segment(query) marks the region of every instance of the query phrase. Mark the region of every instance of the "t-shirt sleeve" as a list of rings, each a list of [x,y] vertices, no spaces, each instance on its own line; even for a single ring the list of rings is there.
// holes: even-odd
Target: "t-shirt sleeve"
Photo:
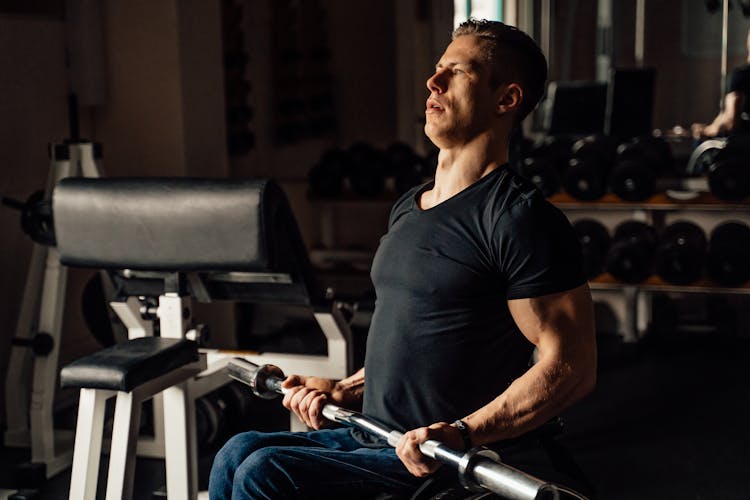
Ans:
[[[580,244],[571,224],[562,212],[541,197],[532,197],[517,203],[501,216],[496,225],[494,233],[499,269],[507,283],[506,294],[507,299],[531,298],[564,291],[580,286],[586,281]]]
[[[746,94],[750,93],[750,66],[743,66],[732,71],[728,80],[727,89],[727,93],[736,92],[740,92]]]

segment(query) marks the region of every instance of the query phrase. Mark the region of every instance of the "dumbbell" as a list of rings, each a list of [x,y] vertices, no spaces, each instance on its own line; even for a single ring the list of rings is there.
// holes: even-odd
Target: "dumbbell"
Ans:
[[[350,159],[347,153],[339,149],[334,148],[326,151],[322,154],[318,163],[311,168],[308,174],[308,180],[310,184],[310,188],[313,195],[326,198],[340,196],[343,186],[343,181],[350,167]]]
[[[570,150],[573,140],[567,136],[547,136],[536,142],[531,150],[521,163],[521,174],[535,184],[546,197],[550,196],[558,192],[562,185],[561,174],[570,155]]]
[[[664,229],[659,240],[655,256],[655,266],[656,274],[669,283],[677,285],[686,285],[696,282],[702,275],[706,259],[707,239],[702,229],[697,225],[688,221],[679,221],[671,224]]]
[[[602,273],[604,270],[607,253],[610,245],[610,237],[609,232],[605,226],[596,220],[587,218],[580,219],[573,223],[573,227],[578,237],[580,243],[583,256],[584,266],[584,270],[588,279],[592,279]]]
[[[730,138],[715,138],[704,141],[694,149],[687,163],[686,173],[691,176],[698,176],[705,175],[708,181],[709,189],[718,199],[732,202],[741,200],[750,195],[750,177],[747,166],[744,160],[750,152],[747,146],[741,138],[734,140],[730,148]]]
[[[719,225],[711,232],[707,262],[707,271],[712,280],[722,286],[738,286],[750,280],[750,260],[747,255],[747,250],[750,246],[750,227],[740,221],[730,221]]]
[[[527,157],[523,159],[521,174],[532,182],[542,193],[546,197],[551,196],[559,191],[561,186],[560,177],[555,164],[551,159],[543,156],[537,157]]]
[[[710,191],[719,199],[732,202],[740,201],[750,195],[750,140],[744,136],[730,136],[726,141],[725,147],[718,151],[713,162],[709,164],[707,172]]]
[[[607,255],[606,264],[607,271],[618,280],[627,283],[638,283],[643,281],[652,273],[654,254],[657,243],[657,235],[654,227],[639,221],[629,220],[620,224],[615,228],[612,245]]]
[[[423,159],[415,153],[410,146],[402,142],[397,142],[392,144],[386,149],[385,154],[388,164],[388,173],[394,177],[396,192],[403,193],[412,187],[421,183],[424,176],[425,167]]]
[[[587,201],[592,201],[601,198],[607,192],[607,178],[614,161],[616,146],[613,140],[605,136],[593,135],[578,140],[571,146],[571,156],[567,163],[563,178],[563,185],[566,192],[576,199]]]
[[[348,177],[352,188],[354,192],[360,195],[368,197],[374,197],[382,194],[385,190],[385,179],[388,169],[388,165],[384,154],[367,143],[356,143],[350,147],[348,151],[351,161]]]
[[[609,182],[611,191],[624,201],[644,201],[655,193],[657,176],[661,173],[672,168],[673,162],[670,146],[661,137],[641,136],[617,146],[617,158],[611,172]]]

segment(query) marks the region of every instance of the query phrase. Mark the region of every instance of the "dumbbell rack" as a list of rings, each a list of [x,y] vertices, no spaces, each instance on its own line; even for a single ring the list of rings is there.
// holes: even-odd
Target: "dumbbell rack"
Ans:
[[[675,220],[687,219],[695,223],[708,233],[718,225],[729,220],[738,220],[750,225],[750,201],[728,203],[707,192],[698,192],[689,200],[674,200],[661,191],[643,202],[627,202],[610,193],[596,201],[586,202],[578,200],[563,192],[552,196],[548,199],[564,212],[572,223],[581,218],[592,218],[602,223],[612,232],[615,226],[624,220],[633,219],[648,223],[659,230]],[[607,303],[617,316],[623,338],[627,342],[634,342],[643,337],[652,321],[652,298],[655,293],[702,293],[750,295],[750,283],[736,287],[721,286],[704,278],[690,285],[680,286],[669,284],[654,274],[639,284],[621,283],[605,272],[589,282],[595,299]],[[320,210],[320,227],[322,248],[311,251],[311,259],[317,263],[331,260],[365,262],[372,258],[372,252],[346,250],[337,248],[337,239],[335,230],[336,208],[353,209],[379,206],[389,210],[396,198],[390,197],[368,199],[352,196],[343,196],[335,199],[310,199]],[[361,280],[367,278],[363,271]]]
[[[572,223],[581,218],[596,219],[611,231],[618,223],[629,219],[645,222],[655,227],[658,231],[674,221],[687,219],[701,227],[706,233],[710,233],[717,225],[730,220],[737,220],[750,225],[750,201],[727,203],[708,193],[698,193],[689,200],[675,200],[663,193],[658,193],[643,202],[625,202],[610,193],[594,202],[581,202],[564,193],[559,193],[548,199],[564,212]],[[608,303],[617,317],[624,342],[634,342],[643,337],[653,320],[652,301],[654,293],[704,293],[750,295],[750,283],[735,287],[720,286],[705,277],[690,285],[681,286],[669,284],[654,274],[638,284],[621,283],[606,272],[589,281],[594,299]]]

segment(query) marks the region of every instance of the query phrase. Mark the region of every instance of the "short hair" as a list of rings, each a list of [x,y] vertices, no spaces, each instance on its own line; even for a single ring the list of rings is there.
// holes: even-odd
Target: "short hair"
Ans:
[[[520,124],[523,120],[536,106],[544,94],[547,80],[547,61],[538,44],[528,35],[515,27],[497,21],[469,18],[454,29],[452,36],[453,40],[461,36],[473,35],[483,41],[488,61],[491,65],[490,85],[494,88],[502,84],[515,82],[519,84],[523,91],[523,98],[516,117],[516,123]]]

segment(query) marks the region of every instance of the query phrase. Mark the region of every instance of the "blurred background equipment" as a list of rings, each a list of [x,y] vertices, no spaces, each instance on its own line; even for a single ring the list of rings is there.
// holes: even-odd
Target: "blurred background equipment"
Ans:
[[[653,129],[653,119],[654,97],[657,71],[653,68],[611,68],[608,75],[607,100],[603,131],[607,135],[622,140],[650,135]]]
[[[576,199],[584,201],[591,201],[599,199],[607,192],[607,180],[614,160],[615,150],[615,143],[608,137],[601,135],[591,135],[580,139],[573,144],[571,151],[571,156],[564,174],[564,184],[566,192]]]
[[[638,283],[643,281],[652,274],[654,255],[657,243],[657,237],[655,229],[651,226],[643,222],[631,220],[621,223],[615,228],[610,249],[607,257],[606,270],[617,279],[625,283]]]
[[[678,221],[667,226],[660,235],[655,258],[655,272],[668,283],[679,285],[687,285],[695,282],[702,277],[705,264],[707,248],[707,239],[703,231],[697,224],[687,221]]]
[[[548,86],[546,99],[543,105],[544,118],[543,129],[547,135],[576,134],[581,135],[603,133],[607,91],[607,83],[586,81],[574,82],[567,82],[551,81]]]
[[[573,223],[573,227],[577,235],[581,244],[584,262],[584,268],[588,279],[592,279],[604,272],[606,256],[609,250],[611,240],[608,229],[602,224],[595,219],[586,218],[577,220]]]
[[[672,155],[668,144],[658,137],[647,135],[633,138],[617,147],[617,159],[611,173],[610,184],[611,190],[620,198],[626,201],[643,201],[651,197],[656,191],[657,178],[665,172],[672,171]]]
[[[750,259],[748,259],[747,250],[750,246],[750,229],[746,223],[735,221],[730,221],[717,226],[712,232],[710,238],[707,269],[710,276],[715,282],[724,286],[738,286],[750,280]]]

